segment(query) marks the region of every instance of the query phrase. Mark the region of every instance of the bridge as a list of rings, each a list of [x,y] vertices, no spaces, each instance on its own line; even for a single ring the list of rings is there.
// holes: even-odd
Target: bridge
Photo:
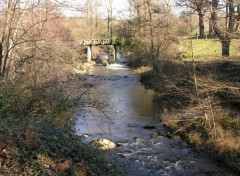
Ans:
[[[79,44],[82,46],[87,46],[87,61],[89,62],[91,61],[93,57],[92,50],[92,46],[107,45],[113,46],[113,51],[112,56],[113,54],[113,60],[117,59],[116,58],[116,47],[113,43],[112,45],[112,40],[110,39],[89,39],[91,40],[87,39],[89,40],[83,40],[79,41]]]

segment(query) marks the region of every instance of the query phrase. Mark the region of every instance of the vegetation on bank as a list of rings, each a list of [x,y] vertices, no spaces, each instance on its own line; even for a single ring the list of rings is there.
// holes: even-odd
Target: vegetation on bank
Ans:
[[[20,1],[6,1],[0,4],[1,8],[0,19],[0,32],[1,36],[0,49],[0,175],[71,175],[71,172],[82,172],[83,175],[120,175],[122,172],[115,166],[113,162],[105,159],[102,154],[83,143],[79,137],[75,135],[72,128],[75,120],[72,116],[75,109],[84,105],[95,106],[97,102],[89,100],[89,90],[92,86],[84,83],[84,79],[75,73],[85,73],[90,64],[83,64],[86,59],[86,52],[85,48],[80,48],[75,38],[72,34],[73,30],[65,24],[68,23],[62,19],[58,9],[58,5],[51,1],[32,2],[26,1],[19,9]]]
[[[234,168],[239,169],[239,65],[229,62],[221,63],[197,64],[196,71],[190,63],[170,62],[160,62],[159,58],[175,59],[184,56],[215,58],[220,56],[220,43],[213,40],[186,40],[179,43],[176,39],[182,36],[189,36],[196,32],[194,14],[186,12],[178,16],[174,12],[172,5],[164,1],[132,1],[130,8],[131,19],[119,20],[114,20],[111,1],[107,1],[107,20],[101,19],[98,9],[102,4],[91,1],[71,6],[74,11],[79,11],[83,17],[70,18],[62,17],[62,8],[70,8],[67,4],[48,0],[38,1],[27,1],[13,0],[0,3],[1,10],[0,17],[0,32],[1,36],[0,51],[0,175],[68,175],[79,166],[82,172],[91,175],[117,175],[122,173],[88,146],[84,145],[71,129],[72,121],[70,115],[74,108],[89,102],[87,98],[88,88],[78,76],[71,82],[73,73],[85,70],[81,58],[86,59],[86,47],[80,47],[78,40],[104,38],[111,38],[120,49],[125,49],[130,52],[132,59],[128,62],[133,66],[152,66],[155,71],[143,75],[142,80],[147,87],[155,89],[159,94],[158,99],[164,112],[173,112],[164,115],[164,123],[173,130],[173,134],[178,134],[186,139],[197,148],[206,150],[218,157]],[[208,5],[212,19],[204,18],[214,26],[209,29],[209,35],[214,35],[219,37],[223,49],[222,56],[229,56],[228,49],[229,43],[236,44],[232,49],[232,57],[238,57],[238,42],[232,38],[239,38],[239,20],[232,9],[236,9],[240,15],[239,8],[234,8],[234,1],[227,3],[223,0],[219,6],[228,8],[227,13],[218,9],[218,0],[214,0]],[[203,39],[204,30],[200,30],[200,34]],[[200,8],[193,8],[194,12]],[[222,17],[218,19],[218,15]]]
[[[87,87],[83,88],[80,77],[76,76],[74,80],[62,80],[48,81],[43,84],[36,85],[26,84],[26,80],[19,77],[15,79],[2,79],[0,90],[0,163],[1,167],[0,171],[0,175],[71,175],[72,172],[82,173],[84,175],[119,175],[123,173],[110,161],[106,160],[100,152],[93,149],[89,146],[83,143],[80,138],[74,134],[72,127],[74,120],[71,114],[75,108],[87,103],[88,99],[85,97],[85,93],[88,89]]]
[[[240,126],[239,122],[240,118],[240,82],[239,78],[240,72],[240,63],[237,61],[226,61],[198,62],[196,66],[196,83],[195,81],[192,69],[192,63],[188,62],[183,63],[178,61],[163,60],[156,63],[159,69],[141,74],[141,80],[147,88],[152,88],[157,92],[157,96],[156,100],[161,108],[163,113],[162,117],[164,125],[171,131],[173,136],[179,136],[197,149],[202,150],[211,154],[215,157],[219,159],[238,171],[240,171]]]

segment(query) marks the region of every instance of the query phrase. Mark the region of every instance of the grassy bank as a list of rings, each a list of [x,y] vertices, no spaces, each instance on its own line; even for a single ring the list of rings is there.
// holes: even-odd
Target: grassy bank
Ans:
[[[110,161],[104,159],[102,154],[83,143],[79,137],[75,135],[72,126],[74,120],[71,115],[74,109],[89,102],[85,93],[89,88],[85,86],[83,80],[77,76],[71,77],[71,80],[67,79],[60,79],[50,80],[37,84],[33,84],[28,78],[19,76],[20,77],[9,79],[2,79],[0,89],[0,175],[71,175],[72,172],[85,175],[120,175],[123,173]]]
[[[221,57],[222,50],[221,47],[221,43],[219,40],[211,39],[203,40],[205,39],[193,39],[191,44],[191,40],[184,40],[180,41],[180,45],[185,53],[186,57],[186,59],[190,58],[192,55],[192,50],[193,50],[195,58],[198,60],[199,57],[200,61],[203,57],[205,60],[209,60],[209,57],[211,60],[216,59],[221,59],[222,55]],[[230,48],[230,54],[231,58],[238,58],[240,55],[240,50],[239,45],[240,47],[240,41],[238,40],[232,40]]]
[[[142,74],[141,80],[146,87],[154,89],[158,95],[155,100],[159,103],[163,113],[163,124],[172,132],[173,136],[180,136],[184,140],[188,141],[188,143],[198,149],[209,153],[213,156],[224,162],[231,167],[238,171],[240,171],[240,114],[240,81],[239,77],[240,73],[240,63],[235,61],[217,62],[197,62],[196,69],[196,85],[193,73],[192,64],[187,62],[186,63],[173,61],[162,61],[158,63],[158,70],[153,71]]]

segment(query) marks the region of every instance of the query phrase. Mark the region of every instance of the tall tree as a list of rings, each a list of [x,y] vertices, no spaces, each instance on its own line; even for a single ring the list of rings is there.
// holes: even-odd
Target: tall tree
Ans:
[[[112,22],[113,18],[112,20],[113,16],[113,0],[105,0],[107,11],[107,22],[108,36],[111,40],[113,36]]]
[[[19,27],[21,23],[24,13],[20,12],[18,8],[20,2],[19,1],[21,0],[10,0],[3,5],[6,7],[5,12],[4,24],[3,29],[1,41],[2,47],[2,51],[0,63],[0,73],[3,74],[7,73],[9,71],[8,68],[10,65],[12,61],[11,60],[11,53],[12,53],[15,46],[14,41],[19,30]],[[28,5],[29,1],[27,1],[26,3],[26,7]]]
[[[0,55],[0,74],[6,76],[10,73],[14,73],[15,69],[16,63],[22,59],[23,55],[27,55],[30,57],[34,57],[35,51],[39,47],[38,42],[45,41],[49,38],[53,38],[50,33],[54,31],[50,26],[47,26],[47,22],[51,21],[55,19],[59,18],[60,14],[58,10],[58,6],[51,1],[47,0],[38,1],[32,0],[21,0],[21,5],[19,0],[10,0],[8,1],[4,1],[1,8],[3,15],[0,16],[2,24],[0,27],[1,43],[2,47],[2,51]],[[46,32],[48,35],[47,37]]]
[[[172,12],[172,7],[174,4],[172,0],[163,0],[165,1],[157,0],[128,0],[131,6],[131,10],[132,16],[130,21],[129,19],[129,23],[131,27],[130,32],[133,39],[139,39],[135,54],[138,55],[140,47],[144,56],[138,56],[143,64],[152,64],[155,70],[158,70],[157,60],[162,58],[168,57],[165,51],[169,50],[169,47],[172,43],[174,39],[173,32],[174,26],[174,22],[175,18]]]
[[[210,4],[208,0],[179,0],[177,4],[179,6],[184,6],[189,8],[197,12],[199,19],[199,36],[200,38],[204,38],[205,33],[204,18],[205,14],[207,11]]]
[[[237,34],[238,26],[236,23],[236,21],[240,20],[237,18],[236,20],[236,15],[235,8],[239,5],[239,1],[231,0],[223,1],[221,5],[226,7],[225,13],[226,15],[226,22],[224,27],[221,22],[222,16],[224,13],[225,12],[220,9],[220,1],[218,0],[212,0],[212,9],[211,16],[213,24],[213,28],[216,34],[220,40],[221,41],[222,49],[222,57],[229,57],[230,53],[230,44],[232,39],[238,37],[236,34]],[[219,17],[220,15],[218,14],[221,14],[221,18]]]

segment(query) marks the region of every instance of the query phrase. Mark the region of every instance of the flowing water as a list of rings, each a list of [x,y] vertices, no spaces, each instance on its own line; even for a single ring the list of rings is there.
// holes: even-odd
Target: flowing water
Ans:
[[[153,102],[154,92],[145,89],[139,82],[139,76],[133,70],[123,65],[113,64],[106,67],[95,67],[86,78],[88,82],[95,85],[91,92],[93,97],[95,97],[101,102],[105,102],[104,105],[106,108],[99,110],[92,108],[81,109],[77,115],[75,129],[77,134],[86,134],[90,137],[84,140],[87,142],[97,138],[106,138],[119,143],[119,147],[109,152],[109,156],[118,162],[126,171],[126,175],[135,176],[190,176],[194,175],[203,176],[225,176],[236,175],[218,161],[211,159],[203,154],[198,152],[191,148],[183,142],[171,139],[164,135],[157,136],[153,139],[152,135],[156,133],[167,134],[164,128],[161,124],[161,107]],[[147,125],[153,129],[143,129]]]

